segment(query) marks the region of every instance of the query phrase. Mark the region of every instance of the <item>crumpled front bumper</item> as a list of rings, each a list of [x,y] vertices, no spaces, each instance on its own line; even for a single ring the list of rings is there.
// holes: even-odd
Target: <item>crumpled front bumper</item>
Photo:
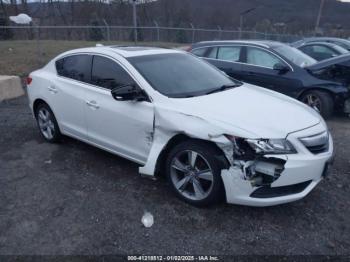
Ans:
[[[327,151],[319,154],[313,154],[300,142],[299,138],[314,134],[320,131],[320,125],[311,128],[290,134],[287,139],[292,142],[298,152],[297,154],[283,155],[266,155],[266,160],[270,157],[283,159],[285,161],[284,169],[279,178],[265,188],[252,186],[251,182],[243,178],[242,170],[238,167],[232,166],[228,169],[222,170],[221,174],[225,188],[226,194],[226,198],[228,203],[252,206],[269,206],[281,204],[298,200],[304,197],[319,183],[328,172],[329,166],[333,159],[333,141],[331,135],[329,135],[329,146]]]

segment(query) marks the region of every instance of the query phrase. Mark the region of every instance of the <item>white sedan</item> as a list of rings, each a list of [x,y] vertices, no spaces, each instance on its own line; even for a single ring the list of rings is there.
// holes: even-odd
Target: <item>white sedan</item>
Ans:
[[[257,206],[269,206],[297,200],[307,195],[325,176],[333,154],[332,138],[324,121],[316,111],[297,101],[286,96],[258,87],[236,81],[202,60],[181,51],[144,47],[101,46],[70,51],[58,56],[41,69],[31,73],[27,80],[29,101],[42,136],[49,142],[57,142],[62,135],[70,136],[140,164],[139,173],[150,177],[166,175],[176,196],[194,205],[201,206],[217,203],[223,198],[229,203]]]

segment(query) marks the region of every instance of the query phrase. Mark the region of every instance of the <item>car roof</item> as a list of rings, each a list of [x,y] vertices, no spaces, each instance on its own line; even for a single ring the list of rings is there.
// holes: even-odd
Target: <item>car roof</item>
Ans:
[[[333,37],[308,37],[310,38],[305,38],[302,40],[307,41],[323,40],[331,40],[342,41],[349,42],[349,40],[341,38]]]
[[[246,44],[258,46],[268,48],[276,47],[277,46],[284,45],[283,43],[275,41],[265,40],[226,40],[224,41],[205,41],[196,43],[192,45],[192,48],[195,48],[207,46],[224,45],[237,44],[246,45]]]
[[[304,38],[293,43],[291,44],[305,43],[314,42],[318,41],[316,42],[332,41],[332,40],[335,41],[341,42],[349,44],[350,42],[349,40],[341,38],[331,37],[310,37],[308,38]]]
[[[329,42],[324,42],[320,40],[320,41],[304,42],[299,46],[302,47],[300,46],[311,45],[323,45],[332,47],[336,46],[339,47],[339,46],[333,43]]]
[[[131,57],[160,54],[177,53],[182,53],[184,52],[172,49],[161,48],[157,47],[135,46],[119,46],[113,45],[115,46],[100,46],[83,48],[71,50],[63,54],[66,55],[77,53],[109,53],[114,53],[122,56],[126,58]]]

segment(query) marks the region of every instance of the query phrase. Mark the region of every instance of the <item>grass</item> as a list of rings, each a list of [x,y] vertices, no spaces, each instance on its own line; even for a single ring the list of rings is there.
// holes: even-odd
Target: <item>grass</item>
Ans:
[[[59,54],[65,51],[77,48],[86,47],[91,47],[96,45],[96,42],[88,41],[62,41],[46,40],[40,41],[30,40],[28,41],[0,41],[0,75],[16,75],[22,77],[22,78],[26,76],[31,72],[45,65],[46,63]],[[155,46],[169,48],[177,46],[179,44],[159,42],[143,42],[139,45],[150,46]],[[107,45],[135,45],[131,42],[98,42]]]

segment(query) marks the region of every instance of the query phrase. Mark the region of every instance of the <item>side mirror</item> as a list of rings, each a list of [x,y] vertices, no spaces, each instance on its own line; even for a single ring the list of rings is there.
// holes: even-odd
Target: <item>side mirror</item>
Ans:
[[[279,72],[281,74],[283,74],[289,71],[290,70],[289,67],[281,63],[278,63],[274,65],[273,70],[275,70]]]
[[[117,87],[111,90],[112,97],[116,100],[119,101],[148,101],[148,98],[144,91],[139,88],[139,87],[132,84],[128,85],[125,85]]]

